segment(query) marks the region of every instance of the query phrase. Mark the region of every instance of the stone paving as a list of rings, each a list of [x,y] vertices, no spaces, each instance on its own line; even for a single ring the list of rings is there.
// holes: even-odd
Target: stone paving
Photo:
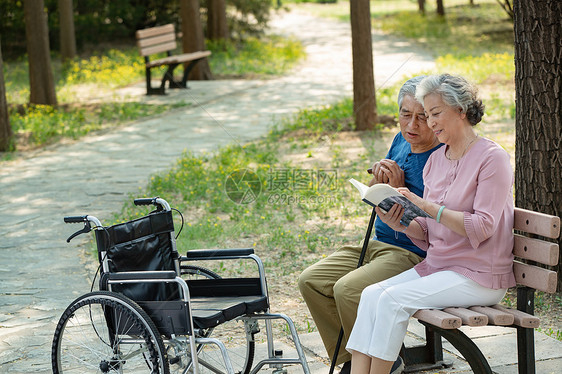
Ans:
[[[87,292],[91,283],[85,266],[92,262],[85,254],[86,238],[78,238],[68,245],[64,240],[79,227],[63,224],[62,217],[66,215],[92,214],[101,219],[110,218],[128,198],[146,184],[152,174],[170,168],[185,149],[197,154],[231,143],[240,144],[265,134],[278,119],[293,114],[301,108],[328,104],[340,98],[351,95],[352,85],[350,28],[348,24],[297,13],[283,13],[274,17],[271,28],[274,33],[293,34],[304,43],[309,57],[286,76],[267,80],[231,80],[190,82],[191,90],[171,91],[166,97],[146,97],[143,83],[117,90],[113,95],[126,100],[158,102],[183,101],[193,104],[159,116],[139,121],[73,142],[58,145],[0,164],[0,293],[0,373],[42,373],[51,371],[50,354],[52,338],[57,321],[68,304],[76,297]],[[402,80],[403,76],[435,67],[432,58],[428,54],[404,41],[374,33],[373,37],[376,83],[378,88]],[[328,372],[320,353],[309,349],[315,372]],[[313,333],[307,336],[311,346],[319,342]],[[104,95],[93,99],[108,100]]]

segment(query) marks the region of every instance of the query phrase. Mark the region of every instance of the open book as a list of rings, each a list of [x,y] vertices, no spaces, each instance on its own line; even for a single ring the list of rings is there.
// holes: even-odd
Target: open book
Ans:
[[[373,207],[377,206],[385,212],[387,212],[396,202],[404,207],[405,211],[401,221],[402,225],[409,226],[411,220],[417,217],[427,217],[431,218],[432,217],[401,194],[394,188],[387,184],[379,183],[370,187],[352,178],[349,181],[359,190],[362,200]]]

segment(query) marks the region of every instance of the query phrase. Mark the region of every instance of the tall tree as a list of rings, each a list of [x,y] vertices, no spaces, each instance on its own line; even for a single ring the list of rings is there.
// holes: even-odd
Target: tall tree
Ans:
[[[26,40],[29,64],[30,96],[30,103],[35,104],[57,105],[53,72],[51,66],[50,49],[48,35],[47,14],[46,14],[43,0],[23,0],[24,16],[26,27]]]
[[[73,0],[59,0],[58,3],[59,8],[60,30],[60,51],[62,60],[64,61],[73,59],[76,55],[76,43],[74,21],[74,17]]]
[[[373,59],[371,29],[370,0],[352,0],[350,3],[350,9],[352,40],[353,78],[354,104],[354,115],[357,130],[365,130],[373,128],[377,119]]]
[[[444,7],[443,0],[436,0],[437,13],[439,16],[443,16],[445,15],[445,11]]]
[[[562,58],[562,24],[559,19],[562,12],[562,1],[535,0],[533,1],[514,1],[515,59],[516,117],[516,153],[515,198],[517,206],[559,216],[562,216]],[[557,271],[562,270],[562,255]],[[559,275],[559,290],[562,286],[562,279]]]
[[[7,151],[9,150],[12,136],[12,130],[9,121],[8,109],[7,104],[5,86],[4,78],[3,73],[3,62],[1,50],[1,43],[0,46],[0,152]]]
[[[182,37],[182,45],[184,53],[194,52],[198,51],[205,50],[205,43],[202,24],[200,16],[200,5],[199,0],[180,0],[180,10]],[[189,79],[194,80],[208,80],[213,78],[207,59],[203,59],[191,71]]]
[[[420,14],[425,15],[425,0],[418,0],[418,10]]]
[[[226,4],[226,0],[207,0],[207,38],[212,40],[229,39],[229,34],[227,21]]]

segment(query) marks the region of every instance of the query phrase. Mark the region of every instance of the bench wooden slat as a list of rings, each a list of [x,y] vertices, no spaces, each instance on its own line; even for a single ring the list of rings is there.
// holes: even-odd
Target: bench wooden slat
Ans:
[[[136,38],[139,39],[152,37],[163,34],[169,33],[173,33],[175,32],[173,24],[165,24],[167,25],[158,26],[146,29],[141,29],[136,31]]]
[[[492,307],[505,313],[511,313],[514,317],[514,324],[521,327],[528,328],[538,328],[540,324],[540,319],[535,316],[515,309],[507,308],[503,307],[503,306],[498,304]]]
[[[560,235],[560,218],[558,217],[519,208],[515,208],[514,227],[516,230],[520,230],[532,234],[540,235],[548,238],[555,239]]]
[[[211,51],[200,51],[196,52],[177,55],[174,55],[151,61],[145,65],[148,67],[152,67],[170,64],[175,63],[182,63],[209,56],[211,53]]]
[[[514,321],[514,317],[512,314],[508,313],[489,307],[478,306],[474,306],[469,308],[471,310],[483,314],[487,316],[490,324],[500,326],[507,326],[512,325]]]
[[[522,263],[518,261],[514,261],[513,271],[514,271],[516,282],[519,284],[549,293],[553,293],[556,292],[557,280],[557,273],[554,271],[527,264]]]
[[[444,329],[454,329],[459,328],[462,324],[462,320],[458,317],[437,309],[427,309],[423,310],[419,310],[412,316],[419,320],[424,321],[433,325],[440,327]]]
[[[451,308],[447,308],[443,310],[445,312],[461,318],[463,325],[474,326],[484,326],[488,324],[488,316],[465,308],[453,307]]]
[[[514,255],[521,258],[530,260],[551,266],[555,266],[558,264],[559,254],[559,248],[558,244],[537,239],[531,238],[516,234],[514,238],[514,249],[513,251]]]
[[[158,36],[149,38],[139,39],[137,41],[137,46],[141,49],[149,47],[155,45],[171,42],[171,41],[175,42],[176,39],[174,33],[167,33],[169,34],[165,34]]]
[[[165,52],[173,50],[177,47],[177,45],[175,41],[155,46],[144,48],[140,51],[142,56],[146,56],[158,53]]]

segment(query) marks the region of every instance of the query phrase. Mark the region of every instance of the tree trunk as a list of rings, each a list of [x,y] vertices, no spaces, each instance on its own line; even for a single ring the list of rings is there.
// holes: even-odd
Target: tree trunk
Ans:
[[[182,47],[184,53],[194,52],[198,51],[205,50],[205,43],[202,24],[200,17],[200,7],[199,0],[180,0],[180,9],[182,37]],[[194,80],[208,80],[213,79],[211,71],[207,59],[204,59],[198,63],[190,73],[189,79]]]
[[[534,210],[562,217],[562,43],[562,24],[559,19],[562,12],[562,1],[536,0],[535,1],[514,1],[515,56],[516,116],[516,151],[515,200],[518,207]],[[558,267],[559,276],[558,285],[561,290],[562,255]]]
[[[350,0],[350,7],[352,42],[353,72],[354,110],[355,121],[357,130],[365,130],[373,128],[377,119],[373,61],[371,29],[371,17],[369,0]]]
[[[425,0],[418,0],[418,10],[420,14],[425,15]]]
[[[207,35],[208,39],[213,40],[228,39],[229,37],[226,10],[226,0],[208,0],[207,15]]]
[[[437,13],[439,16],[443,16],[445,15],[445,11],[444,7],[443,0],[438,0],[436,1],[437,9]]]
[[[60,27],[60,52],[62,61],[72,60],[76,55],[76,44],[74,22],[74,17],[73,0],[59,0],[58,3],[59,7]]]
[[[30,96],[30,104],[42,104],[55,106],[57,104],[53,72],[51,66],[50,49],[48,35],[47,14],[45,14],[44,0],[24,0],[24,16],[26,27],[26,40],[29,64]]]
[[[0,47],[0,152],[8,151],[10,149],[10,145],[12,136],[12,130],[9,121],[8,109],[7,104],[4,78],[3,73],[3,62],[1,50],[1,44]]]

